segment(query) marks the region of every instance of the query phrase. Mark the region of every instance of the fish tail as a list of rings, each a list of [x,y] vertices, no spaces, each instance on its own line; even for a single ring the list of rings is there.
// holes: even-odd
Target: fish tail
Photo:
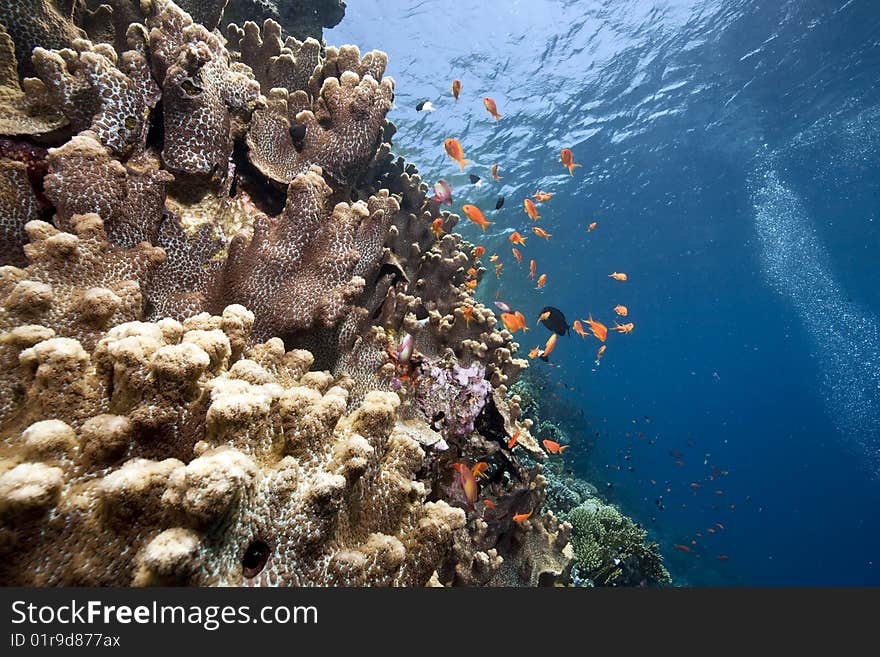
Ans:
[[[460,171],[463,171],[465,165],[473,163],[464,159],[462,159],[458,161],[460,169]]]

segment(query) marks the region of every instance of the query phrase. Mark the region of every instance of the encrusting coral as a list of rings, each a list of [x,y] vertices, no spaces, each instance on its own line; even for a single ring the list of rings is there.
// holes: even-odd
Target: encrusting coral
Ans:
[[[10,55],[0,68],[0,478],[0,584],[550,585],[567,581],[572,557],[567,545],[570,527],[541,511],[548,486],[539,466],[527,470],[519,461],[523,449],[543,459],[516,397],[506,393],[526,365],[512,337],[465,284],[470,270],[485,273],[471,245],[452,231],[459,217],[439,210],[413,166],[391,155],[393,80],[384,75],[387,57],[350,46],[324,49],[309,33],[286,38],[277,23],[230,25],[226,42],[218,32],[224,1],[182,1],[206,26],[169,0],[77,2],[71,12],[52,0],[27,2],[37,26],[24,24],[20,5],[0,0],[0,51]],[[495,512],[475,509],[451,467],[481,460],[492,464],[480,494],[495,501]],[[447,233],[438,239],[430,228],[438,215]],[[511,519],[531,510],[526,522]]]

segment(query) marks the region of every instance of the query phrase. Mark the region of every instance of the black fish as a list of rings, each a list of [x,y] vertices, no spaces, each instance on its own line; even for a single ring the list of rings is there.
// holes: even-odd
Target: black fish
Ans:
[[[307,125],[303,124],[296,123],[290,126],[289,131],[290,135],[295,146],[301,146],[305,138],[306,134],[306,126]]]
[[[421,111],[427,101],[421,101],[416,105],[416,109],[417,111]]]
[[[476,184],[480,181],[480,177],[474,174],[469,174],[469,179],[472,184]]]
[[[498,210],[502,208],[504,204],[505,199],[504,196],[501,196],[497,199],[495,209]]]
[[[549,316],[541,321],[548,329],[560,335],[564,335],[570,330],[566,319],[561,311],[553,307],[548,307],[542,308],[540,315],[549,312]]]
[[[428,111],[430,112],[435,110],[435,109],[430,101],[423,100],[416,105],[416,111]]]

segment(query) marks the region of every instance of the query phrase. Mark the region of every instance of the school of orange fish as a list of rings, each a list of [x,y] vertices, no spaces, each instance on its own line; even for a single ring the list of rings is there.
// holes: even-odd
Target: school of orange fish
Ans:
[[[588,315],[587,319],[573,321],[569,328],[584,340],[592,336],[600,342],[595,358],[597,367],[606,352],[606,341],[609,330],[621,334],[632,334],[635,325],[631,320],[624,323],[618,321],[629,317],[630,311],[626,305],[618,304],[612,309],[615,316],[614,325],[610,327]],[[459,462],[453,466],[458,474],[458,481],[466,496],[469,510],[474,510],[479,491],[479,479],[486,476],[487,463],[482,461],[471,467]],[[496,300],[496,304],[502,311],[500,318],[503,326],[512,333],[530,331],[525,317],[520,311],[512,309],[503,302]],[[537,190],[532,196],[523,199],[523,211],[533,223],[542,218],[537,205],[551,201],[555,193]],[[464,149],[460,141],[454,138],[446,138],[444,144],[446,152],[462,172],[465,166],[473,163],[465,159]],[[465,217],[484,231],[493,224],[475,204],[464,204],[461,209]],[[515,229],[508,237],[512,254],[518,264],[522,263],[528,237]],[[558,333],[553,331],[543,346],[536,346],[527,353],[530,359],[540,358],[546,361],[557,345]],[[528,276],[538,290],[547,285],[548,277],[546,273],[539,274],[536,259],[530,259]],[[558,159],[573,177],[576,164],[571,148],[562,148]],[[439,194],[434,199],[451,205],[451,187],[442,179],[435,188]],[[563,445],[551,440],[543,440],[542,445],[550,455],[561,456],[571,445]],[[495,101],[489,96],[483,98],[484,107],[497,123],[501,118]],[[472,267],[466,273],[465,286],[472,291],[478,285],[478,271]],[[690,553],[702,534],[696,531],[696,538],[673,546],[679,552]],[[496,278],[501,278],[504,265],[497,254],[491,254],[489,260],[494,266]],[[534,223],[529,230],[536,236],[548,241],[553,235]],[[607,276],[615,282],[628,282],[627,273],[614,271]],[[438,240],[443,233],[443,218],[436,218],[432,227]],[[451,88],[456,104],[461,94],[463,84],[455,79]],[[487,253],[484,246],[476,246],[472,254],[475,260],[479,260]],[[499,163],[494,163],[490,169],[493,181],[500,182]],[[513,515],[514,522],[525,522],[533,513],[530,511]],[[726,528],[722,523],[718,522],[706,530],[710,535]],[[520,434],[518,430],[510,439],[507,446],[512,450],[516,445]],[[482,501],[484,510],[495,510],[495,504],[488,498]],[[466,307],[463,312],[468,325],[472,319],[473,307]],[[711,481],[726,474],[713,467],[713,473],[707,478]],[[585,231],[590,234],[598,228],[598,221],[592,221]],[[550,312],[544,312],[536,318],[539,323],[548,319]],[[690,486],[695,493],[703,485],[694,481]],[[728,555],[722,554],[715,557],[720,561],[728,561]],[[495,210],[500,209],[504,200],[502,196]],[[723,491],[717,488],[715,495],[723,495]],[[656,503],[662,509],[662,496]],[[673,492],[667,481],[667,492]],[[685,465],[679,458],[676,465]]]

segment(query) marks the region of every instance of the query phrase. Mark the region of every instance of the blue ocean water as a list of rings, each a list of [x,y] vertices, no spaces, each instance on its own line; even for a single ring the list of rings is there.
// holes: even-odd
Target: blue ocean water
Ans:
[[[612,326],[616,304],[629,306],[632,335],[609,334],[605,356],[596,366],[597,339],[563,336],[547,364],[532,360],[550,379],[544,393],[571,432],[572,447],[565,455],[574,471],[597,484],[605,496],[650,530],[677,585],[876,585],[880,583],[880,259],[880,8],[874,0],[486,0],[482,2],[389,0],[381,3],[350,2],[344,22],[324,34],[329,44],[351,43],[388,52],[396,86],[395,151],[416,164],[429,185],[442,176],[454,186],[455,211],[473,202],[494,222],[484,234],[463,218],[458,230],[505,262],[500,280],[489,271],[476,293],[488,305],[499,295],[528,317],[532,331],[517,335],[525,353],[549,335],[533,321],[544,305],[557,306],[571,321],[592,316]],[[556,194],[539,208],[549,241],[533,235],[521,201],[539,189]],[[442,148],[445,137],[459,138],[472,165],[461,174]],[[528,237],[522,266],[515,263],[506,237],[515,229]],[[541,291],[526,276],[531,257],[549,280]],[[583,166],[570,177],[558,159],[565,146]],[[497,125],[482,105],[488,94],[503,117]],[[463,82],[461,98],[455,103],[448,88],[455,77]],[[436,112],[416,112],[420,100],[432,100]],[[488,167],[500,162],[501,183],[493,182]],[[614,270],[628,273],[627,283],[607,278]],[[483,177],[479,188],[468,183],[470,172]],[[493,211],[498,195],[507,197],[502,211]]]

